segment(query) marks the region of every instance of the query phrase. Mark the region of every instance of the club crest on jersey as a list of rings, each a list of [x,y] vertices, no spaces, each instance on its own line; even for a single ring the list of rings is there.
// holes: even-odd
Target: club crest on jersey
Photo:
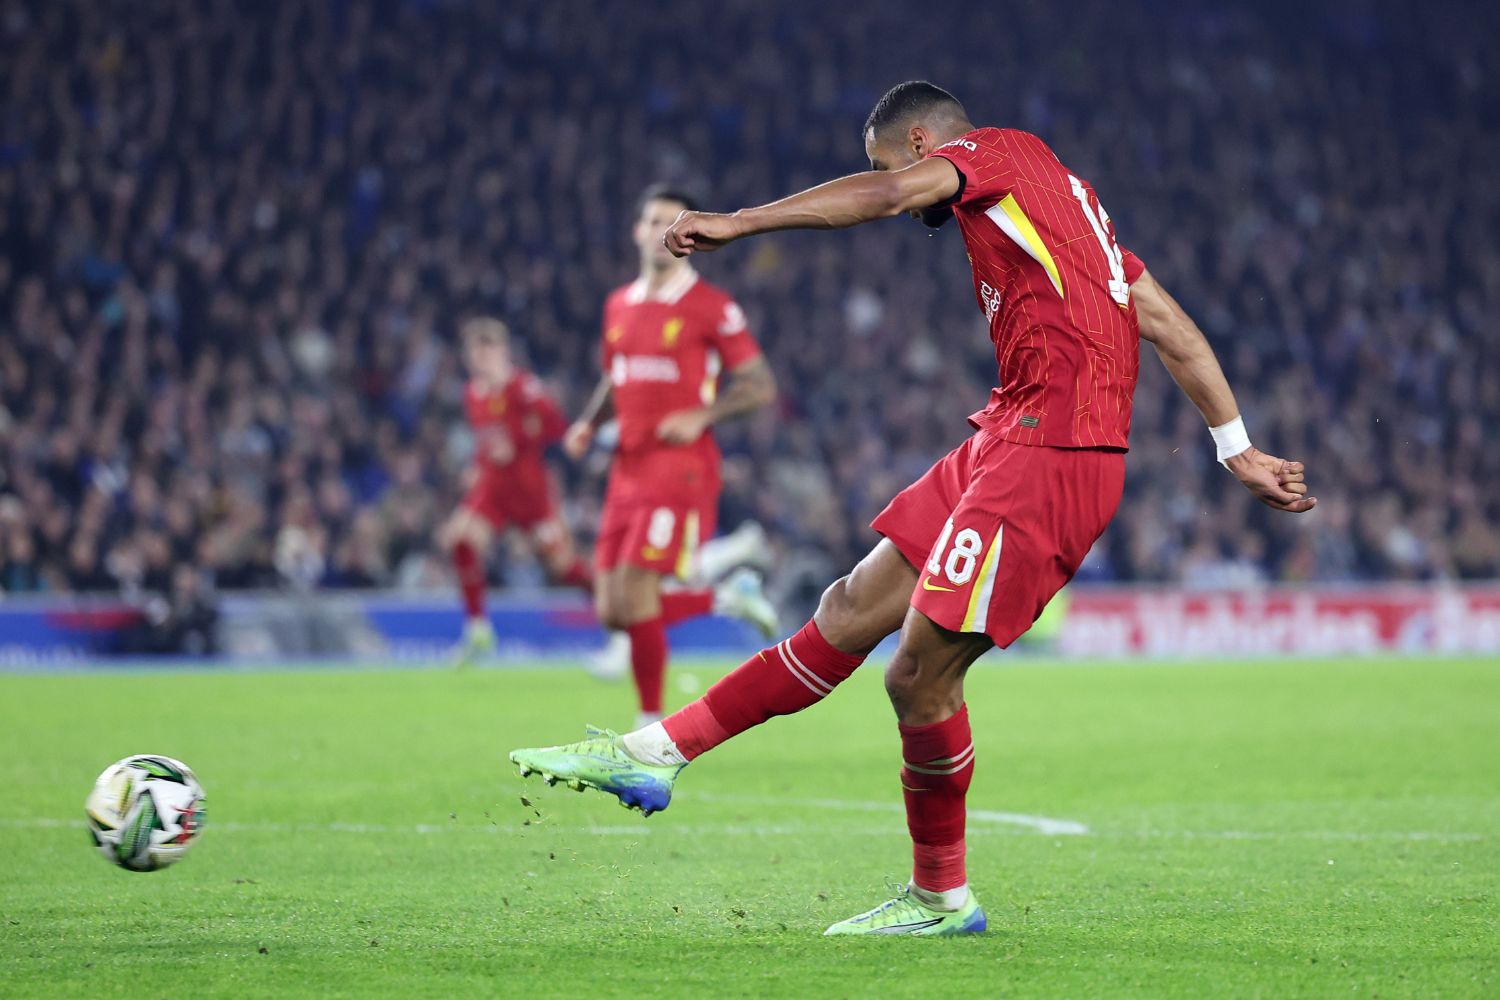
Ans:
[[[684,326],[684,320],[680,317],[674,317],[667,320],[661,331],[663,345],[668,348],[675,347]]]
[[[503,414],[507,407],[507,402],[505,396],[493,396],[488,401],[488,408],[491,415],[497,416]]]
[[[613,343],[618,341],[623,334],[623,330],[621,326],[617,324],[609,327],[606,331],[605,337],[607,341]]]

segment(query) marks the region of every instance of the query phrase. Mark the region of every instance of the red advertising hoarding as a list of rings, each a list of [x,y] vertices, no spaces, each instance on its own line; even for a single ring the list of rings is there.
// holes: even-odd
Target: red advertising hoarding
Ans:
[[[1340,589],[1284,588],[1235,592],[1202,592],[1156,589],[1074,589],[1058,637],[1059,652],[1074,657],[1143,656],[1244,656],[1277,654],[1326,655],[1395,653],[1500,654],[1500,585],[1474,587],[1380,587]]]

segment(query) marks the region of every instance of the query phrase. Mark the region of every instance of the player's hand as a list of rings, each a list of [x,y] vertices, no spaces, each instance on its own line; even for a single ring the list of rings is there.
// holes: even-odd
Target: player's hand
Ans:
[[[682,445],[691,443],[700,437],[709,425],[709,411],[705,408],[676,411],[667,415],[659,423],[656,430],[657,437],[667,444]]]
[[[717,249],[742,236],[741,228],[734,216],[728,214],[683,211],[663,236],[664,245],[676,257],[684,257],[696,251],[707,252]]]
[[[569,426],[564,435],[562,443],[564,453],[572,460],[579,460],[587,453],[593,442],[595,435],[595,428],[589,423],[585,421],[578,421]]]
[[[1228,469],[1262,502],[1275,509],[1297,513],[1311,510],[1317,503],[1316,498],[1308,495],[1308,488],[1305,482],[1303,463],[1285,460],[1262,452],[1252,447],[1246,451],[1227,460]]]
[[[495,428],[488,438],[485,444],[485,453],[490,461],[502,465],[508,464],[515,458],[516,448],[508,432],[501,428]]]

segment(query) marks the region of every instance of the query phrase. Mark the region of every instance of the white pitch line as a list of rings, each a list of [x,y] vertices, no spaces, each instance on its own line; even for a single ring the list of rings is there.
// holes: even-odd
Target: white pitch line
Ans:
[[[1337,841],[1387,841],[1479,842],[1487,839],[1484,834],[1468,832],[1421,831],[1186,831],[1153,829],[1135,831],[1118,831],[1115,835],[1125,837],[1134,835],[1144,838],[1172,839],[1269,840],[1303,839]]]
[[[683,797],[688,800],[695,799],[712,802],[769,805],[849,811],[866,811],[896,813],[905,813],[904,805],[896,802],[856,801],[829,799],[787,799],[765,796],[746,796],[694,792]],[[1072,820],[994,810],[972,809],[967,812],[970,821],[983,822],[1024,827],[1045,835],[1081,836],[1092,832],[1085,824]]]

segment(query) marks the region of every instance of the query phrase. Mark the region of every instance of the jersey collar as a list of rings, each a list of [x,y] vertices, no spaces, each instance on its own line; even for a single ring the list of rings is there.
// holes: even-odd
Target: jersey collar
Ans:
[[[659,288],[655,294],[649,297],[649,300],[667,304],[676,304],[697,282],[698,276],[695,270],[690,267],[684,267],[678,275]],[[638,278],[627,287],[625,299],[628,304],[638,304],[648,300],[645,279]]]

